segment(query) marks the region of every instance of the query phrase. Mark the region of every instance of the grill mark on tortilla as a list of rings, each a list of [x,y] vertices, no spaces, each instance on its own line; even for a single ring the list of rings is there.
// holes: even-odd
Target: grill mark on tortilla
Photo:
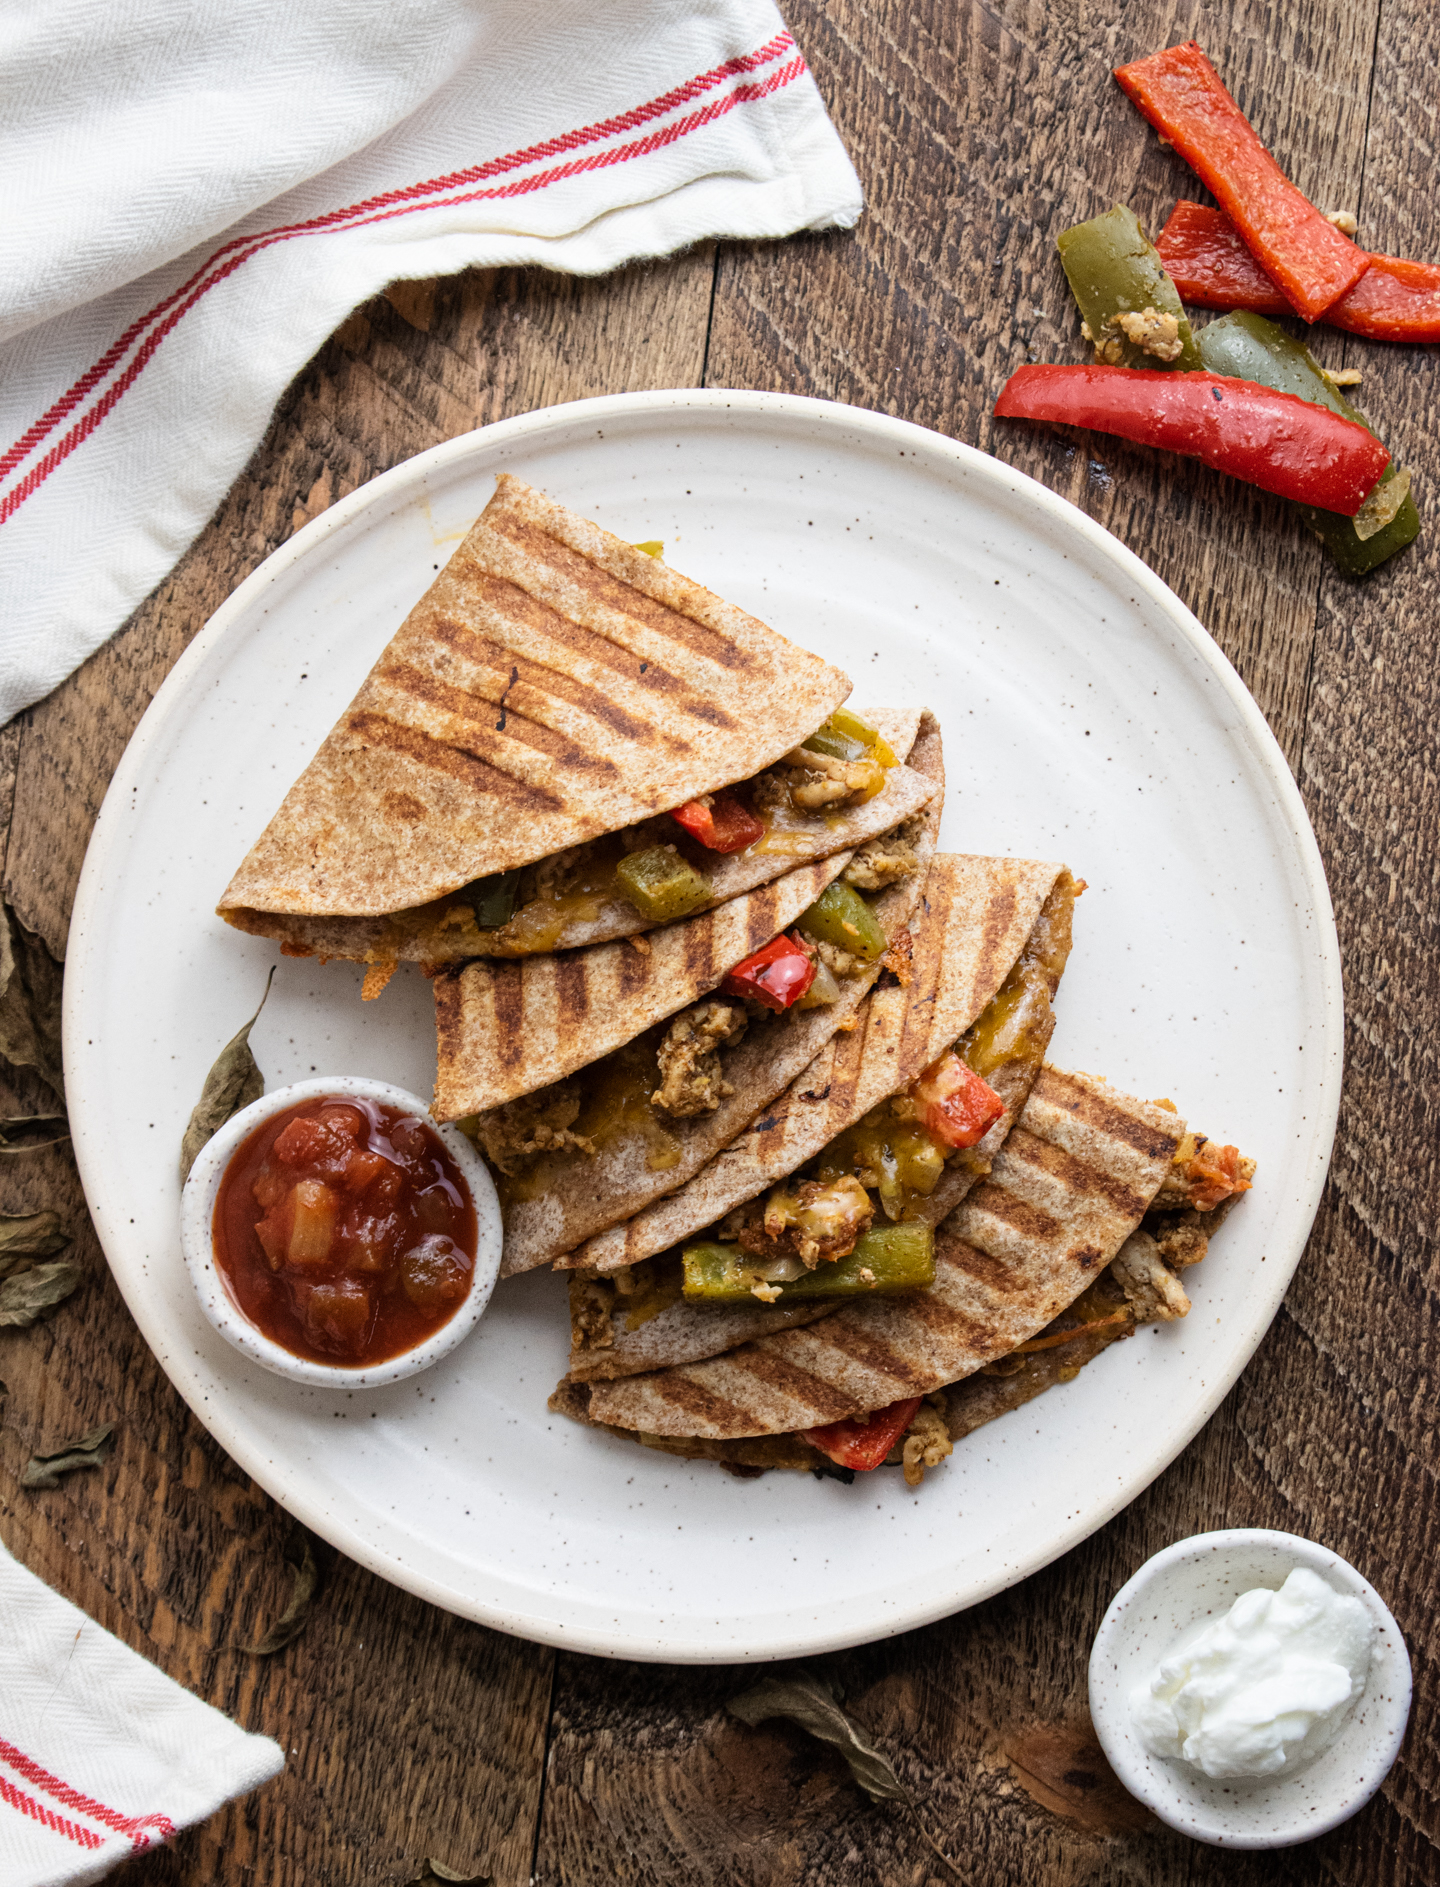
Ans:
[[[611,671],[632,685],[669,697],[686,697],[672,704],[683,709],[690,706],[688,685],[659,662],[641,660],[634,652],[573,620],[511,580],[494,572],[467,556],[464,568],[467,586],[490,608],[509,638],[519,627],[571,656],[577,656]],[[606,701],[593,687],[544,660],[532,646],[523,656],[536,670],[536,686],[569,700],[589,713],[591,703]],[[688,751],[689,744],[659,723],[642,727],[641,738],[663,737],[678,752]],[[515,662],[520,654],[509,640],[495,643],[505,663]],[[490,641],[483,628],[469,631],[479,639]]]
[[[575,1027],[585,1019],[590,1009],[587,968],[583,954],[570,955],[558,954],[554,958],[554,991],[559,1024]]]
[[[689,922],[683,929],[685,969],[688,975],[698,983],[709,982],[718,977],[719,969],[715,960],[715,912],[707,912]]]
[[[1120,1180],[1052,1142],[1043,1140],[1021,1128],[1015,1128],[1007,1138],[1006,1151],[1012,1161],[1043,1172],[1059,1181],[1072,1193],[1103,1197],[1120,1216],[1139,1217],[1150,1201]]]
[[[752,954],[766,944],[776,935],[777,886],[778,880],[754,894],[746,914],[747,922],[745,956]]]
[[[549,696],[561,700],[610,727],[618,736],[630,740],[644,740],[654,732],[650,724],[634,717],[595,688],[537,660],[533,655],[520,654],[479,631],[449,617],[435,622],[433,634],[474,665],[494,670],[498,678],[505,678],[512,669],[519,671],[513,687],[523,691],[528,702],[533,690],[532,710]],[[476,587],[516,590],[499,578],[477,572]],[[522,592],[514,591],[535,614],[555,615]],[[662,688],[674,679],[658,667],[648,685]],[[631,676],[636,682],[648,682],[648,676]]]
[[[471,694],[406,663],[391,663],[377,670],[378,678],[403,695],[450,715],[477,733],[482,757],[497,762],[505,751],[505,741],[495,737],[503,731],[506,737],[577,770],[614,776],[618,769],[609,757],[585,750],[571,738],[527,717],[519,707],[511,690],[505,690],[505,706]],[[493,718],[498,707],[502,716],[499,723]]]
[[[628,944],[620,957],[619,966],[620,995],[624,997],[636,996],[644,990],[651,976],[651,960],[649,954]]]
[[[1156,1158],[1174,1149],[1180,1137],[1149,1126],[1143,1121],[1114,1107],[1101,1096],[1082,1087],[1069,1076],[1046,1066],[1037,1080],[1034,1091],[1039,1098],[1064,1109],[1085,1123],[1132,1147],[1147,1157]]]
[[[441,741],[368,710],[351,714],[347,732],[358,736],[361,741],[403,755],[420,765],[458,780],[479,793],[490,793],[515,807],[555,812],[565,810],[558,796],[520,779],[458,744]]]
[[[985,1213],[999,1220],[1019,1234],[1042,1244],[1051,1243],[1062,1229],[1061,1223],[1041,1208],[1020,1198],[988,1178],[973,1190],[968,1202],[972,1210]]]
[[[495,532],[586,591],[593,599],[727,670],[742,670],[752,665],[752,658],[721,632],[646,595],[543,530],[502,509],[486,520]],[[717,711],[716,725],[731,726],[730,718]]]
[[[725,1363],[741,1371],[778,1393],[804,1403],[828,1419],[837,1419],[853,1408],[853,1398],[835,1390],[803,1367],[791,1363],[761,1343],[741,1347],[724,1358]]]
[[[499,1058],[506,1068],[517,1067],[523,1059],[525,1039],[523,1029],[523,963],[517,961],[503,964],[493,978],[494,1025]]]
[[[437,1032],[440,1045],[439,1063],[442,1070],[450,1058],[456,1054],[463,1040],[462,1008],[463,998],[460,976],[453,972],[443,972],[434,979]]]
[[[826,1348],[837,1350],[857,1364],[904,1387],[910,1387],[916,1375],[915,1365],[881,1338],[869,1335],[860,1327],[843,1316],[826,1320],[824,1330],[816,1334]],[[838,1413],[835,1419],[853,1413],[855,1401],[853,1392],[833,1392]],[[825,1388],[824,1380],[811,1374],[809,1379],[815,1388]],[[818,1406],[824,1406],[812,1389],[811,1400]],[[784,1360],[776,1355],[774,1362],[780,1363]]]
[[[999,955],[1000,942],[1006,928],[1013,920],[1017,899],[1013,882],[1005,885],[989,900],[984,918],[975,979],[975,987],[998,986],[1009,967],[1008,963],[1002,966],[998,975],[994,972]]]
[[[947,1239],[943,1250],[937,1246],[936,1255],[937,1274],[941,1267],[958,1272],[974,1281],[1003,1292],[1013,1281],[1013,1272],[1007,1262],[956,1236]]]
[[[706,1420],[715,1425],[744,1422],[747,1412],[728,1400],[707,1390],[684,1374],[667,1372],[655,1378],[655,1386],[662,1399],[683,1410],[686,1414]]]
[[[993,1345],[994,1335],[992,1326],[979,1322],[941,1297],[928,1292],[918,1292],[907,1304],[907,1314],[923,1325],[929,1333],[961,1342],[973,1351],[983,1351]],[[927,1357],[922,1365],[907,1378],[908,1382],[923,1381],[928,1387],[934,1384],[934,1363]]]

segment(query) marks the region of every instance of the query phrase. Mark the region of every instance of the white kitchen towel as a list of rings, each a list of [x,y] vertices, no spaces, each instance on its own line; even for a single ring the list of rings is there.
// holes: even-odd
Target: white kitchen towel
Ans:
[[[275,1741],[246,1732],[168,1678],[25,1569],[0,1544],[0,1640],[4,1646],[0,1691],[0,1881],[7,1887],[62,1887],[98,1879],[123,1860],[206,1817],[230,1799],[253,1789],[283,1769],[283,1754]]]
[[[397,278],[423,279],[472,266],[535,265],[589,275],[714,237],[765,238],[856,222],[861,190],[799,51],[770,0],[305,0],[24,0],[0,30],[0,175],[7,177],[0,260],[0,721],[47,693],[113,632],[191,543],[255,447],[286,384],[353,306]]]

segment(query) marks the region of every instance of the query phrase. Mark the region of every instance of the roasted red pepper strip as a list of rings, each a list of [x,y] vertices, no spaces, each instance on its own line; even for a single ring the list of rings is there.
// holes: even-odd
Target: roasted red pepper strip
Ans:
[[[721,986],[726,994],[757,1000],[775,1012],[782,1012],[806,994],[815,978],[814,954],[789,935],[782,934],[762,949],[743,960],[724,979]]]
[[[954,1149],[974,1146],[1004,1113],[1004,1101],[952,1051],[948,1051],[926,1068],[910,1087],[909,1096],[923,1108],[923,1123],[933,1138]]]
[[[726,854],[740,851],[764,835],[765,827],[738,800],[728,794],[719,793],[708,796],[709,804],[703,799],[693,800],[674,810],[672,815],[689,834],[709,849]]]
[[[1389,462],[1389,451],[1364,428],[1310,402],[1245,381],[1206,373],[1165,373],[1097,365],[1025,365],[1012,374],[995,406],[996,416],[1076,425],[1200,458],[1214,468],[1289,499],[1353,517]]]
[[[880,1466],[910,1423],[923,1398],[917,1395],[870,1413],[868,1421],[852,1418],[802,1431],[803,1439],[841,1466],[856,1471],[868,1471]]]
[[[1317,320],[1363,276],[1371,259],[1337,229],[1291,183],[1262,144],[1197,43],[1190,41],[1116,70],[1115,77],[1144,115],[1189,163],[1237,227],[1251,251],[1295,310],[1310,322]]]
[[[1155,245],[1184,302],[1228,311],[1241,309],[1273,316],[1291,312],[1286,302],[1249,252],[1234,225],[1220,210],[1183,201],[1178,202]],[[1368,272],[1322,318],[1327,324],[1372,338],[1400,342],[1432,342],[1440,340],[1440,266],[1371,254]]]

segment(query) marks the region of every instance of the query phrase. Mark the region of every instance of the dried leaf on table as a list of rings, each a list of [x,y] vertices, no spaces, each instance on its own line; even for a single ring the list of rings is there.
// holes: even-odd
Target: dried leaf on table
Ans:
[[[295,1577],[290,1599],[279,1619],[256,1643],[239,1647],[242,1651],[259,1656],[274,1655],[298,1637],[307,1625],[320,1584],[320,1571],[314,1536],[302,1527],[295,1527],[287,1541],[284,1551],[284,1561],[294,1569]]]
[[[249,1047],[250,1032],[263,1009],[275,974],[272,966],[258,1009],[224,1048],[212,1066],[183,1135],[180,1160],[180,1178],[183,1185],[199,1152],[226,1121],[264,1094],[264,1078]]]
[[[101,1466],[112,1450],[115,1423],[105,1423],[53,1453],[33,1455],[22,1473],[21,1486],[30,1489],[54,1488],[60,1485],[60,1477],[76,1470]]]
[[[411,1887],[416,1887],[416,1884],[433,1881],[457,1884],[457,1887],[493,1887],[493,1876],[489,1874],[462,1873],[431,1857],[427,1857],[417,1874],[411,1878]]]
[[[84,1280],[84,1270],[69,1259],[52,1263],[32,1265],[29,1269],[6,1276],[0,1282],[0,1326],[26,1327],[32,1324],[45,1312],[67,1299]]]
[[[778,1716],[787,1717],[820,1741],[839,1750],[856,1782],[872,1801],[893,1800],[909,1804],[911,1799],[889,1762],[840,1707],[831,1691],[809,1672],[800,1672],[791,1678],[766,1678],[730,1702],[729,1712],[751,1726]]]
[[[60,1113],[28,1116],[0,1117],[0,1155],[20,1155],[62,1143],[70,1138],[67,1114]]]
[[[911,1810],[920,1834],[933,1852],[958,1878],[960,1869],[929,1832],[912,1796],[900,1781],[891,1763],[841,1708],[833,1691],[811,1673],[803,1670],[787,1678],[766,1678],[730,1702],[729,1712],[750,1726],[775,1717],[787,1717],[819,1741],[838,1750],[857,1784],[872,1802],[893,1801]]]
[[[57,1093],[64,1095],[60,1037],[61,988],[64,965],[53,957],[43,939],[20,923],[8,903],[0,902],[0,1056],[16,1065],[34,1067]]]
[[[24,1259],[50,1257],[70,1243],[70,1234],[65,1230],[58,1214],[51,1209],[26,1215],[0,1215],[0,1279],[7,1275]]]

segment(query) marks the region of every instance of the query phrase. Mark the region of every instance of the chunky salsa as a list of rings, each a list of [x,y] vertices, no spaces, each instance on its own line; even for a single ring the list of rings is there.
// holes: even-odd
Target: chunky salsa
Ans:
[[[470,1290],[477,1242],[476,1214],[464,1178],[436,1132],[422,1120],[397,1108],[361,1099],[320,1096],[280,1112],[257,1128],[238,1148],[222,1177],[212,1221],[216,1264],[237,1307],[262,1333],[296,1356],[346,1366],[374,1365],[413,1349],[449,1321]]]

